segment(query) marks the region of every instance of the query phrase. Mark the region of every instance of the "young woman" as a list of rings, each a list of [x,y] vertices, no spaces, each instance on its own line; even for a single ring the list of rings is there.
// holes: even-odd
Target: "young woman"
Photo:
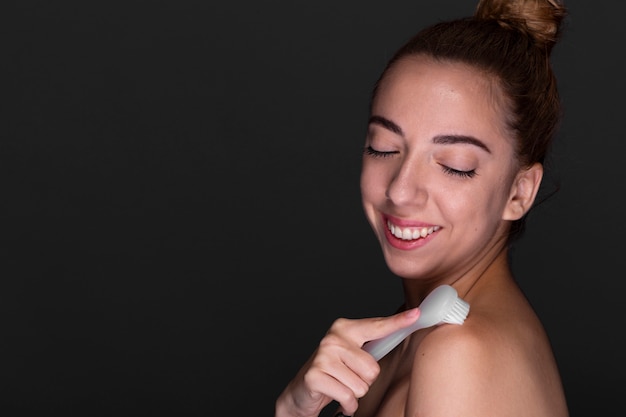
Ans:
[[[534,204],[543,176],[543,164],[560,117],[560,101],[550,63],[550,51],[558,38],[566,9],[555,0],[481,0],[473,17],[433,25],[421,31],[397,52],[383,72],[374,90],[362,165],[361,188],[364,211],[380,243],[388,268],[402,279],[406,301],[398,314],[386,318],[336,319],[314,353],[276,400],[275,417],[316,417],[333,399],[339,403],[338,415],[362,417],[427,417],[500,416],[565,417],[569,413],[551,346],[538,317],[516,283],[509,264],[509,247],[522,230],[525,217]],[[361,346],[412,323],[419,317],[419,304],[435,288],[443,284],[452,285],[471,308],[464,324],[435,326],[415,332],[377,363]]]

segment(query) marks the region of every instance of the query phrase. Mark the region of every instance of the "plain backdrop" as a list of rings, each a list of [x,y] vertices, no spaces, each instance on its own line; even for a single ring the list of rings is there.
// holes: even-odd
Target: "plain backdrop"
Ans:
[[[388,315],[401,303],[400,281],[387,270],[360,207],[358,177],[371,88],[388,58],[409,36],[428,23],[472,14],[476,1],[440,0],[403,2],[197,1],[25,1],[4,2],[0,12],[2,56],[0,131],[0,413],[13,416],[272,416],[275,398],[309,355],[334,318]],[[550,184],[561,182],[560,191],[530,214],[528,231],[513,253],[515,275],[550,333],[573,417],[623,414],[626,377],[624,330],[624,160],[625,31],[622,2],[569,0],[565,35],[552,54],[566,114],[550,162]]]

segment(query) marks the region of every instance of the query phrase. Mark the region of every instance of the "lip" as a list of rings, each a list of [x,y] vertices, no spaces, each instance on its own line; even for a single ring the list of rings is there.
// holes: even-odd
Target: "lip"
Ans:
[[[384,225],[389,221],[395,225],[402,227],[433,227],[437,225],[435,225],[423,222],[419,222],[400,219],[390,215],[383,214],[382,216]]]
[[[421,228],[426,227],[436,227],[436,225],[429,224],[427,223],[404,220],[388,215],[382,215],[382,225],[387,242],[393,247],[400,250],[411,250],[422,247],[430,242],[438,232],[438,230],[422,238],[411,240],[403,240],[393,235],[387,226],[387,223],[390,222],[396,226],[405,227]]]

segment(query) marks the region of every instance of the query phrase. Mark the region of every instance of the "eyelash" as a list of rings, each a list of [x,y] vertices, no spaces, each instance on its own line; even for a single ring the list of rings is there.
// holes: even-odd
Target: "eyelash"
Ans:
[[[454,169],[444,165],[440,165],[443,171],[447,174],[463,178],[473,178],[476,174],[476,170],[463,171]],[[367,146],[364,150],[365,154],[378,158],[384,158],[389,157],[399,152],[394,151],[392,152],[388,152],[378,151],[371,147],[372,146]]]
[[[364,153],[371,156],[381,158],[389,157],[393,155],[393,154],[397,154],[399,152],[385,152],[376,150],[370,146],[368,146],[364,149]]]
[[[458,170],[448,167],[444,165],[440,165],[445,173],[463,178],[472,178],[476,175],[476,171],[474,170],[464,171]]]

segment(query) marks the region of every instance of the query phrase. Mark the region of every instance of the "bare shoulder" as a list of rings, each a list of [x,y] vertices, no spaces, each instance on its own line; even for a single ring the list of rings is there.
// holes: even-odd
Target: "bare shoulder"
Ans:
[[[462,326],[448,325],[437,327],[424,337],[416,350],[412,370],[410,392],[423,403],[432,398],[448,398],[444,395],[451,397],[445,401],[449,402],[455,398],[461,399],[460,395],[465,396],[469,399],[476,398],[476,392],[470,392],[479,384],[490,384],[501,365],[500,350],[496,344],[503,343],[488,329],[468,323]]]
[[[477,310],[463,325],[443,325],[433,329],[420,341],[415,352],[406,406],[410,415],[445,416],[535,416],[566,417],[567,410],[558,372],[547,338],[532,312],[518,311],[520,320],[516,321],[515,316],[506,318],[496,309]],[[506,314],[516,313],[509,310]]]

